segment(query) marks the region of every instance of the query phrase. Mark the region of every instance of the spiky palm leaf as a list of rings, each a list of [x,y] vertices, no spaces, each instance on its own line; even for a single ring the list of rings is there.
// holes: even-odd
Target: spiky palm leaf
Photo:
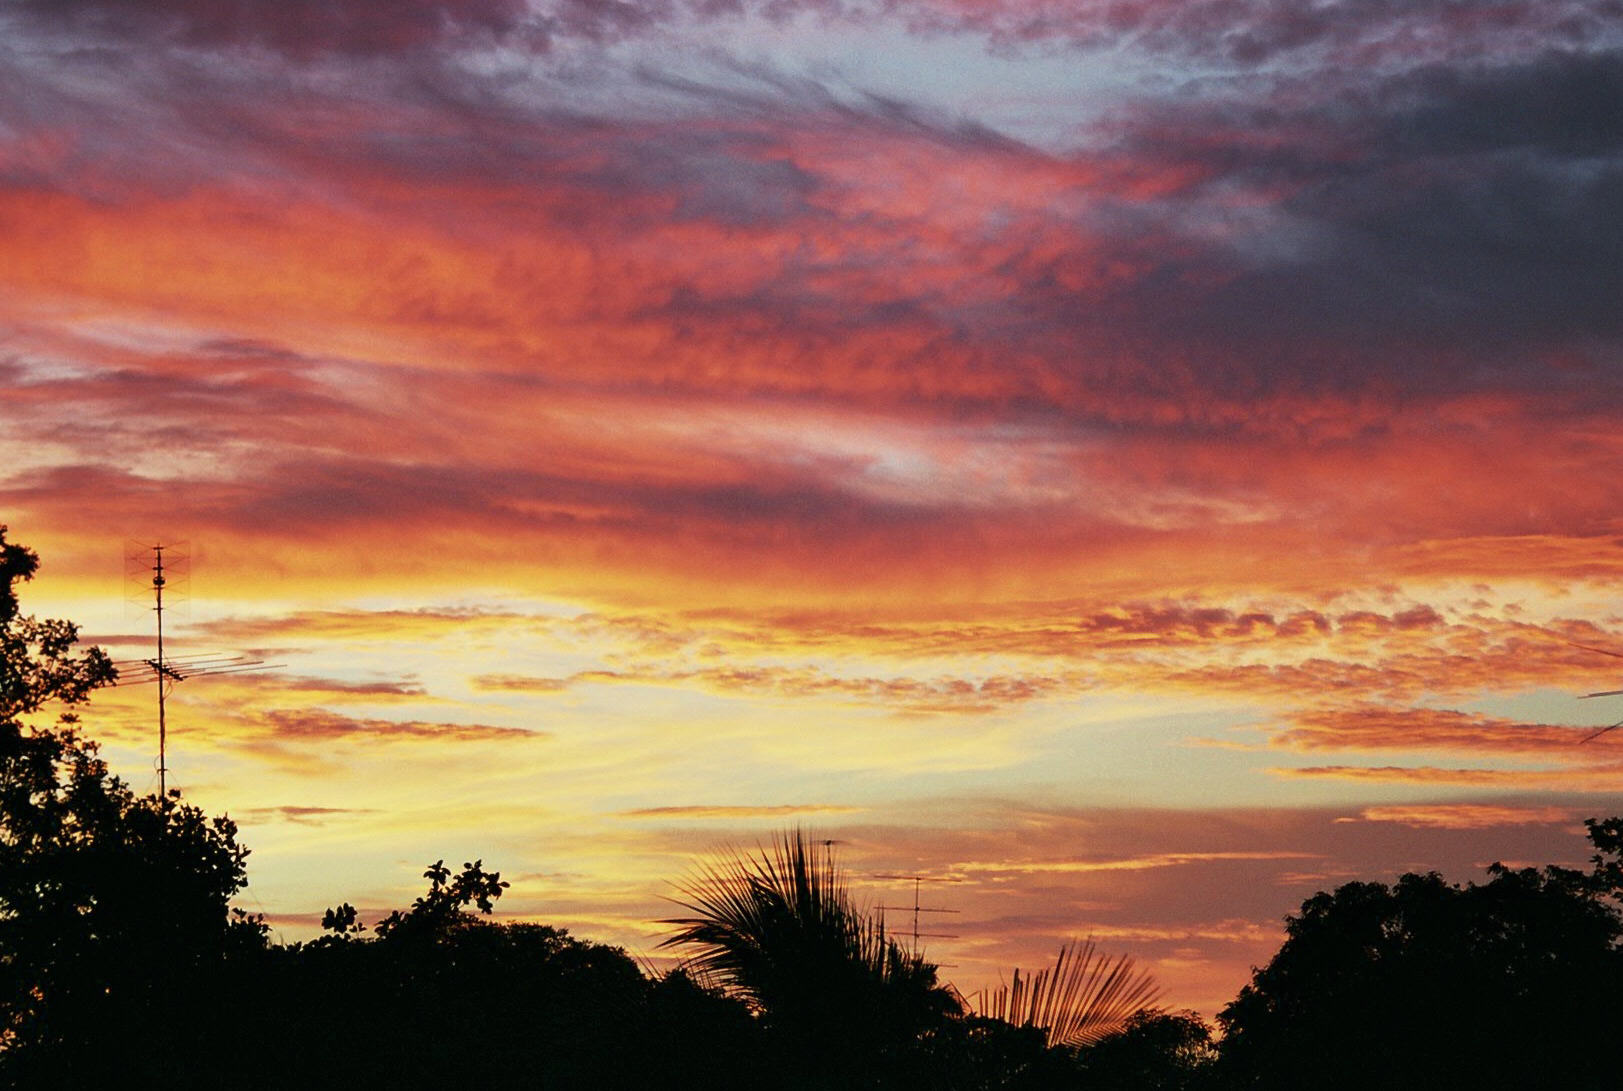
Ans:
[[[1091,939],[1062,944],[1054,966],[1023,977],[1016,967],[1010,984],[977,993],[968,998],[968,1007],[978,1015],[1043,1030],[1049,1045],[1088,1046],[1123,1028],[1134,1013],[1149,1010],[1161,992],[1148,971],[1135,971],[1134,961],[1126,955],[1113,959],[1099,954]]]
[[[885,934],[882,922],[857,908],[828,845],[818,847],[799,830],[781,835],[756,857],[734,851],[699,867],[695,876],[682,886],[678,904],[691,915],[660,921],[678,929],[660,945],[687,949],[689,966],[700,976],[719,981],[774,1022],[819,1025],[872,1018],[875,1009],[941,1008],[951,1004],[950,995],[936,986],[934,967],[909,954]]]

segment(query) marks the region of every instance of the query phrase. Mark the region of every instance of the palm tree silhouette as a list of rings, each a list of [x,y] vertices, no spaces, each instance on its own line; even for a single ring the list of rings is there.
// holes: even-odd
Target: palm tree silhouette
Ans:
[[[856,906],[829,841],[812,841],[799,829],[784,833],[752,855],[734,849],[698,866],[675,900],[688,914],[659,922],[676,929],[660,946],[685,950],[687,975],[749,1004],[773,1042],[787,1088],[913,1088],[958,1086],[957,1077],[977,1063],[1031,1065],[1047,1051],[1061,1058],[1124,1028],[1132,1014],[1150,1010],[1158,991],[1148,972],[1136,970],[1132,958],[1100,956],[1091,941],[1065,943],[1054,966],[1026,976],[1015,969],[1012,984],[965,999],[952,986],[938,984],[936,968],[885,933],[882,919]]]
[[[855,905],[829,842],[815,843],[798,829],[781,835],[755,856],[734,850],[700,866],[694,876],[681,885],[678,903],[689,915],[661,921],[677,930],[660,945],[688,950],[685,970],[748,1002],[783,1047],[802,1062],[827,1071],[853,1064],[873,1065],[874,1058],[904,1054],[928,1029],[960,1011],[954,992],[936,983],[936,966],[911,954],[885,932],[882,921]]]

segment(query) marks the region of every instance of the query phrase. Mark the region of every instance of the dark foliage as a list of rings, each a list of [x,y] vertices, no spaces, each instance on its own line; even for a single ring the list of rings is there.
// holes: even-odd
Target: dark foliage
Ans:
[[[74,655],[78,632],[73,622],[20,615],[16,586],[33,578],[38,566],[38,556],[25,547],[5,541],[7,528],[0,524],[0,722],[15,724],[19,718],[31,715],[53,701],[70,707],[83,701],[92,690],[113,680],[116,674],[105,654],[95,647]]]
[[[1218,1067],[1228,1087],[1265,1089],[1324,1088],[1615,1088],[1619,1082],[1614,1056],[1597,1046],[1596,1031],[1617,1026],[1623,1014],[1623,921],[1617,910],[1618,821],[1591,825],[1600,854],[1593,874],[1558,868],[1512,870],[1495,865],[1486,884],[1451,885],[1435,874],[1403,876],[1394,886],[1354,882],[1310,899],[1287,923],[1287,942],[1219,1017],[1225,1033]]]
[[[1083,1086],[1076,1031],[1119,1022],[1149,997],[1148,979],[1132,973],[1130,960],[1094,959],[1092,944],[1065,947],[1055,970],[1035,975],[1034,1004],[1004,1004],[1016,1017],[978,1015],[951,987],[938,984],[935,965],[908,951],[886,932],[880,919],[856,905],[828,843],[817,843],[796,829],[754,854],[730,852],[703,866],[683,886],[679,904],[688,914],[662,922],[676,929],[663,945],[683,949],[694,972],[748,1004],[773,1063],[771,1086],[789,1091],[1062,1091]],[[1047,993],[1043,982],[1058,983]]]
[[[680,904],[690,915],[661,922],[677,929],[662,945],[684,949],[694,970],[746,1002],[757,1016],[781,1067],[777,1086],[788,1088],[938,1088],[957,1078],[943,1058],[958,1060],[968,1039],[962,1034],[963,1013],[957,995],[937,982],[935,966],[902,948],[884,929],[882,921],[857,907],[828,845],[817,846],[800,830],[785,834],[757,855],[729,854],[704,868],[685,885]]]
[[[30,551],[6,542],[0,527],[0,1047],[0,1081],[17,1087],[90,1086],[108,1079],[154,1078],[179,1057],[195,1057],[200,1070],[236,994],[231,969],[235,957],[264,944],[260,923],[230,911],[229,901],[246,883],[243,849],[228,818],[211,819],[176,798],[137,797],[99,758],[96,746],[78,734],[73,713],[64,711],[54,727],[31,727],[23,721],[53,703],[70,708],[114,676],[106,657],[97,649],[75,655],[76,630],[71,623],[20,616],[14,587],[32,577],[38,561]]]
[[[1091,1091],[1192,1091],[1206,1086],[1217,1051],[1209,1026],[1194,1013],[1142,1012],[1129,1018],[1125,1029],[1079,1052],[1078,1067],[1083,1077],[1079,1084]]]
[[[267,1088],[327,1086],[436,1087],[462,1084],[554,1088],[718,1088],[762,1086],[757,1029],[742,1005],[697,988],[681,977],[651,981],[621,949],[576,940],[562,930],[538,924],[492,922],[468,911],[469,904],[488,914],[505,883],[475,861],[454,876],[439,862],[427,869],[431,889],[408,910],[390,913],[369,940],[352,906],[327,911],[328,937],[263,953],[255,1002],[263,1014],[247,1037],[246,1086]]]
[[[138,798],[105,768],[91,744],[68,728],[25,732],[12,723],[0,723],[0,1013],[6,1038],[0,1058],[0,1078],[27,1086],[87,1086],[104,1078],[156,1077],[179,1056],[202,1068],[238,992],[234,972],[243,955],[263,946],[262,925],[229,909],[229,900],[245,883],[245,850],[235,842],[235,826],[174,799]]]
[[[1080,1088],[1074,1050],[1048,1046],[1044,1029],[971,1014],[941,1023],[922,1039],[917,1051],[922,1062],[916,1070],[917,1080],[907,1086],[943,1091],[1069,1091]]]

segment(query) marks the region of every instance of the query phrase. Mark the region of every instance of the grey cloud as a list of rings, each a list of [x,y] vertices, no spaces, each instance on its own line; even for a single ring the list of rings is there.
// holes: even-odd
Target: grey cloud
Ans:
[[[146,38],[199,47],[261,46],[296,58],[333,53],[371,55],[403,52],[471,34],[501,35],[520,28],[527,10],[523,0],[345,0],[341,4],[322,0],[21,0],[18,9],[38,22],[61,30],[119,38]]]
[[[1315,88],[1310,81],[1280,80],[1263,96],[1250,81],[1198,99],[1143,104],[1114,131],[1124,165],[1145,160],[1195,180],[1155,203],[1123,206],[1098,218],[1111,247],[1145,271],[1104,299],[1071,294],[1028,278],[1020,302],[1084,334],[1104,333],[1143,358],[1199,360],[1195,387],[1237,395],[1377,387],[1421,394],[1510,386],[1543,394],[1623,399],[1623,309],[1623,219],[1623,124],[1614,105],[1623,89],[1623,53],[1548,53],[1522,64],[1425,69],[1386,83],[1352,75]],[[1591,359],[1596,370],[1555,376],[1545,361],[1554,353]]]
[[[1528,149],[1544,155],[1576,160],[1614,155],[1623,148],[1623,51],[1601,52],[1551,52],[1522,63],[1459,67],[1430,66],[1394,83],[1384,96],[1396,109],[1383,134],[1391,144],[1433,154]]]
[[[1057,43],[1078,49],[1124,49],[1164,57],[1180,57],[1239,68],[1324,63],[1399,64],[1429,57],[1467,58],[1524,46],[1527,41],[1577,43],[1605,35],[1623,11],[1617,0],[1330,0],[1312,4],[1294,0],[1116,0],[1112,3],[963,5],[925,0],[890,0],[885,9],[919,30],[980,33],[1003,50],[1037,49]]]

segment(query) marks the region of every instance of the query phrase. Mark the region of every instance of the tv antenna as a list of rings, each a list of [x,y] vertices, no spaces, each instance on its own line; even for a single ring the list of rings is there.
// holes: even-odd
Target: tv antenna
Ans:
[[[163,626],[165,589],[176,583],[183,586],[187,573],[186,542],[137,546],[126,550],[126,565],[136,565],[128,574],[140,573],[141,582],[153,592],[156,623],[156,657],[113,662],[120,674],[115,685],[155,683],[157,693],[159,748],[157,766],[160,799],[167,799],[167,743],[166,700],[175,685],[187,678],[270,668],[263,660],[240,655],[197,653],[166,657]]]
[[[1623,719],[1593,732],[1580,740],[1580,744],[1588,742],[1619,727],[1623,727]],[[1569,642],[1575,647],[1600,654],[1611,656],[1615,658],[1623,658],[1623,653],[1573,642]],[[1580,695],[1579,699],[1618,696],[1623,695],[1623,690],[1612,690],[1610,691],[1601,691]]]
[[[889,910],[901,912],[911,912],[912,918],[911,943],[911,956],[916,959],[920,956],[921,947],[920,940],[927,938],[941,938],[948,939],[959,938],[957,934],[921,931],[921,914],[928,913],[956,914],[962,912],[957,909],[925,906],[921,905],[921,886],[923,882],[961,882],[961,879],[948,877],[931,877],[916,875],[882,874],[873,877],[884,880],[907,880],[913,883],[913,900],[911,906],[876,906],[882,911]]]

